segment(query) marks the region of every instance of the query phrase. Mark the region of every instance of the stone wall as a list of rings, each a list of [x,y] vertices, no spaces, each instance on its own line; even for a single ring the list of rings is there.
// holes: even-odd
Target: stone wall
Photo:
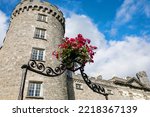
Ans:
[[[23,3],[19,3],[14,10],[12,14],[11,21],[6,37],[4,41],[4,44],[0,51],[0,99],[18,99],[20,84],[21,84],[22,72],[21,66],[24,64],[27,64],[31,57],[31,52],[33,47],[45,49],[45,60],[44,62],[46,66],[49,66],[54,67],[58,65],[58,62],[52,57],[52,53],[56,48],[56,46],[63,40],[61,40],[64,36],[64,18],[62,12],[57,8],[49,3],[45,2],[40,2],[36,1],[34,2],[24,1]],[[26,99],[27,90],[29,81],[31,80],[36,81],[42,81],[44,85],[44,89],[43,91],[44,95],[44,99],[68,99],[67,97],[66,80],[64,76],[62,76],[59,78],[47,78],[43,76],[36,74],[32,73],[29,71],[27,75],[27,78],[25,86],[24,99]],[[37,27],[46,29],[46,39],[38,39],[34,38],[35,28]],[[47,22],[43,22],[37,21],[38,13],[42,14],[47,15]]]
[[[108,98],[110,100],[139,100],[137,99],[144,100],[149,100],[150,98],[150,87],[145,87],[145,83],[144,85],[139,79],[134,77],[129,79],[120,78],[116,77],[113,78],[109,80],[106,80],[94,78],[91,78],[91,81],[97,83],[105,88],[106,92],[109,93]],[[82,99],[95,100],[99,99],[102,100],[106,99],[105,96],[96,93],[91,90],[85,83],[80,75],[73,75],[73,86],[74,94],[72,94],[75,98],[73,99]],[[80,89],[76,86],[80,84]],[[147,77],[147,80],[149,83],[148,79]],[[145,71],[144,73],[146,74]],[[140,71],[139,73],[141,73]]]

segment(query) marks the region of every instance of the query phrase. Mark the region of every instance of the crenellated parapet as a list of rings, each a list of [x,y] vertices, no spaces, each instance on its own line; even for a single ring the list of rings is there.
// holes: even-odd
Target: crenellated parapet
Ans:
[[[148,91],[146,90],[150,91],[150,85],[149,85],[150,83],[147,75],[145,71],[142,71],[136,74],[137,77],[128,77],[124,78],[114,77],[108,80],[102,79],[102,76],[100,75],[97,77],[89,77],[89,79],[93,82],[101,84],[108,86],[112,85],[113,86],[121,85],[122,86],[126,86],[134,88],[142,89]],[[76,82],[80,83],[84,83],[83,79],[82,79],[81,75],[77,74],[79,75],[73,75],[73,80]]]
[[[65,22],[65,18],[63,17],[63,13],[55,6],[47,2],[31,2],[25,1],[23,2],[18,4],[14,10],[12,14],[11,19],[12,20],[20,14],[26,12],[31,11],[29,10],[35,11],[33,10],[39,11],[45,13],[43,14],[51,15],[57,19],[63,26],[64,28]]]

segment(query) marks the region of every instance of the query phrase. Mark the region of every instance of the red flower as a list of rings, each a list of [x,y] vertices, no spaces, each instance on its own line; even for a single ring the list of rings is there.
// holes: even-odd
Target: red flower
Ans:
[[[70,41],[71,42],[75,42],[76,40],[74,38],[70,38],[69,42]]]
[[[93,49],[97,49],[97,47],[95,46],[90,45],[90,48]]]
[[[78,34],[78,38],[82,38],[83,37],[82,34]]]
[[[67,63],[65,64],[70,64],[70,63],[72,59],[76,59],[84,64],[88,63],[86,62],[92,62],[93,64],[94,60],[93,62],[93,57],[95,53],[96,52],[92,51],[98,48],[95,46],[90,45],[90,39],[86,39],[80,34],[78,34],[77,37],[73,38],[68,38],[66,37],[62,44],[59,44],[58,47],[59,50],[58,51],[54,51],[52,54],[59,60],[62,60],[60,61]],[[72,55],[75,55],[75,57],[72,57]]]
[[[91,58],[90,62],[94,63],[94,62]]]
[[[86,39],[86,40],[88,43],[89,45],[91,41],[90,39]]]
[[[97,47],[95,46],[93,46],[93,49],[97,49]]]
[[[82,44],[80,42],[77,46],[78,49],[82,47],[84,45]]]
[[[67,37],[64,39],[69,40],[69,38]]]
[[[67,48],[69,46],[65,43],[58,45],[59,48]]]

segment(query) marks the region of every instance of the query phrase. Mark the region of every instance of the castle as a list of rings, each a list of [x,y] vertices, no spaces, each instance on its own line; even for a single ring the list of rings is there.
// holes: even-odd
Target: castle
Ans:
[[[52,52],[55,50],[56,46],[62,42],[61,38],[65,37],[64,36],[65,30],[65,19],[62,12],[55,6],[43,0],[21,0],[14,10],[11,16],[9,28],[5,37],[3,46],[0,49],[0,99],[2,100],[6,99],[11,100],[23,99],[24,100],[32,99],[49,100],[53,99],[58,100],[66,100],[70,99],[74,100],[81,99],[95,99],[106,100],[105,96],[99,94],[92,91],[85,83],[81,76],[82,75],[67,75],[64,73],[63,75],[55,77],[49,77],[24,69],[23,65],[28,63],[29,60],[33,60],[44,63],[46,66],[50,66],[53,68],[61,64],[52,58]],[[146,74],[144,71],[143,71],[136,74],[137,77],[127,77],[126,79],[115,77],[109,80],[103,80],[101,76],[99,76],[96,78],[90,78],[93,83],[99,84],[105,88],[108,94],[108,99],[121,100],[150,99],[150,83]],[[26,74],[26,79],[23,78]]]

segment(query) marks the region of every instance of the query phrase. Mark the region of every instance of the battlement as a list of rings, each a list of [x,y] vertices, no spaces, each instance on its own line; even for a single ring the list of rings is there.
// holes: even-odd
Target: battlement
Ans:
[[[143,71],[136,74],[137,77],[128,77],[124,78],[114,77],[108,80],[102,79],[102,76],[100,75],[97,77],[89,77],[89,78],[92,82],[100,84],[106,85],[110,86],[108,85],[118,85],[131,87],[140,89],[144,89],[150,91],[150,85],[149,85],[150,83],[147,76],[146,72]],[[84,83],[82,76],[80,74],[76,75],[74,73],[73,78],[73,80],[76,82],[80,83]],[[146,82],[141,82],[144,80]]]
[[[15,18],[13,17],[16,17],[20,14],[24,12],[26,12],[32,10],[41,11],[46,14],[50,14],[58,20],[63,26],[64,28],[65,24],[65,18],[63,17],[63,13],[55,6],[49,3],[44,1],[42,2],[35,1],[33,2],[26,1],[19,3],[14,10],[11,17],[11,20]]]

